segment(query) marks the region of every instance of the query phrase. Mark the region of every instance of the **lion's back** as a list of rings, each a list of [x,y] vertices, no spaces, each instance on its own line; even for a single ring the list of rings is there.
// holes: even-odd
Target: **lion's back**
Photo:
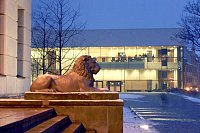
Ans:
[[[70,91],[75,92],[80,91],[79,82],[78,84],[79,79],[79,75],[74,72],[70,72],[72,73],[67,74],[56,79],[55,82],[57,87],[57,91],[64,92],[72,92]]]
[[[30,90],[33,91],[40,90],[41,89],[45,89],[49,87],[51,83],[52,78],[48,75],[43,75],[39,77],[35,80],[33,82],[30,87]]]

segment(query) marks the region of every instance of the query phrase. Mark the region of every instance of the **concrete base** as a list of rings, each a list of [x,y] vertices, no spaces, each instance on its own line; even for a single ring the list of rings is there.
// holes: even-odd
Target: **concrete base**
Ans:
[[[11,106],[11,107],[15,106],[22,107],[32,106],[39,107],[37,106],[44,107],[49,107],[54,108],[57,114],[60,115],[68,115],[72,121],[77,122],[82,122],[85,128],[95,129],[98,133],[122,133],[123,131],[123,100],[120,100],[119,97],[118,93],[114,93],[94,92],[60,93],[47,93],[27,92],[29,93],[25,93],[25,99],[19,100],[11,100],[13,99],[6,100],[0,100],[0,107],[7,106],[5,107]]]

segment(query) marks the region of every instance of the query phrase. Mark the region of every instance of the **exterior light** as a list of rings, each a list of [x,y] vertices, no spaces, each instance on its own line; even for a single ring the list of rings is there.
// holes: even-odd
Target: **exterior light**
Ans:
[[[140,128],[147,130],[149,130],[149,126],[147,125],[140,125]]]
[[[190,88],[188,87],[185,88],[186,91],[190,91]]]

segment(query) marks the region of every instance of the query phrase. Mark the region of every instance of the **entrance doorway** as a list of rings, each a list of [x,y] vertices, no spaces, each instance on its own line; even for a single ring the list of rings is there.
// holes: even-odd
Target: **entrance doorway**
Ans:
[[[115,92],[121,92],[122,85],[122,81],[107,81],[107,86],[110,91]]]
[[[94,83],[94,87],[99,88],[103,88],[103,81],[95,81]]]

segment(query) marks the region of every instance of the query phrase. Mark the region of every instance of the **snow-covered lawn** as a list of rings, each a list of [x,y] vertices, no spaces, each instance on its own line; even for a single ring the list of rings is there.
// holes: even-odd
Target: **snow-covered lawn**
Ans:
[[[185,99],[189,100],[193,102],[200,103],[200,98],[196,98],[189,96],[187,96],[183,94],[173,93],[169,93],[171,94],[183,97]]]

